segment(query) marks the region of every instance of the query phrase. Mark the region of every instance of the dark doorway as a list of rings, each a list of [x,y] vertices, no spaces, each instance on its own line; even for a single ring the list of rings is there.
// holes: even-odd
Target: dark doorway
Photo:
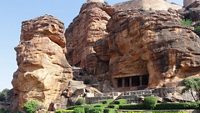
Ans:
[[[117,78],[117,87],[122,87],[122,78]]]
[[[149,75],[145,75],[143,76],[142,77],[142,84],[143,86],[147,86],[149,81]]]
[[[130,79],[129,81],[130,77],[128,77],[124,78],[125,81],[124,86],[126,87],[130,87]]]
[[[140,84],[140,78],[139,77],[141,76],[134,76],[130,78],[132,79],[132,86],[134,87],[135,86],[139,86]]]

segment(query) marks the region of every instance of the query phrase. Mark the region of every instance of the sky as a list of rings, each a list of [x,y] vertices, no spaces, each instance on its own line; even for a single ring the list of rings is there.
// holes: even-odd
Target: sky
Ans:
[[[78,15],[81,5],[87,0],[2,0],[0,4],[0,13],[1,17],[0,18],[0,51],[0,91],[6,88],[12,89],[11,81],[13,76],[13,73],[17,70],[16,53],[13,48],[18,45],[20,37],[21,23],[22,21],[31,19],[40,16],[47,14],[53,15],[59,19],[63,22],[64,22],[66,27],[71,23],[74,17]],[[126,0],[107,0],[108,4],[112,4],[124,1]],[[168,0],[171,2],[176,2],[174,3],[182,4],[182,0]]]

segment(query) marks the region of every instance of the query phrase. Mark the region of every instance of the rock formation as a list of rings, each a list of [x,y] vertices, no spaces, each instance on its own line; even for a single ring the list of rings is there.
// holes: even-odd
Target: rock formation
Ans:
[[[199,75],[199,71],[198,71],[200,63],[199,57],[199,38],[191,29],[182,27],[180,24],[181,19],[179,13],[175,10],[169,8],[173,5],[163,0],[150,1],[161,7],[160,8],[152,5],[149,6],[158,8],[158,9],[149,10],[148,3],[150,2],[144,0],[140,1],[134,0],[118,4],[110,7],[101,3],[88,3],[83,5],[79,15],[75,18],[73,22],[66,31],[65,35],[67,39],[67,48],[68,50],[67,57],[71,65],[81,67],[86,70],[87,73],[95,75],[94,80],[100,74],[104,74],[102,77],[114,86],[114,90],[128,90],[143,89],[147,87],[151,88],[162,87],[170,87],[174,85],[178,85],[179,81],[183,80],[185,77]],[[109,86],[106,82],[102,82],[100,83]],[[137,8],[131,11],[131,7]],[[175,9],[180,7],[176,5]],[[137,3],[130,6],[132,3]],[[155,10],[161,10],[159,11],[153,11]]]
[[[60,100],[60,96],[65,87],[67,87],[68,80],[72,80],[72,72],[71,67],[68,63],[65,56],[66,50],[65,46],[66,46],[64,35],[64,26],[62,22],[52,16],[46,15],[38,18],[22,22],[22,28],[21,32],[20,43],[15,49],[17,53],[17,59],[18,69],[14,74],[12,82],[15,96],[12,103],[12,109],[21,109],[24,103],[29,100],[34,99],[38,100],[43,103],[44,107],[48,108],[51,103],[55,102]]]
[[[182,8],[181,6],[174,3],[170,3],[165,0],[131,0],[127,1],[115,4],[113,7],[114,7],[118,10],[131,10],[135,9],[148,10],[168,10],[170,8],[175,9],[177,10]]]
[[[65,34],[67,42],[67,49],[68,51],[67,56],[69,63],[73,66],[82,67],[80,68],[86,69],[89,74],[100,74],[106,72],[106,65],[108,68],[108,62],[106,62],[110,59],[99,58],[97,57],[93,47],[98,40],[105,38],[108,33],[106,31],[106,27],[107,23],[110,18],[109,12],[113,11],[112,10],[111,7],[106,5],[103,3],[87,3],[82,6],[80,13],[74,20],[70,25]],[[98,44],[96,44],[95,48],[98,49],[98,45],[101,44],[100,40]],[[97,64],[101,63],[101,65]]]
[[[114,14],[110,20],[108,24],[109,40],[110,62],[109,70],[116,88],[120,87],[124,90],[130,90],[136,86],[142,86],[146,85],[151,88],[162,87],[170,87],[178,85],[179,82],[185,78],[191,76],[200,76],[200,38],[190,29],[181,26],[180,21],[179,14],[175,11],[171,10],[167,11],[143,11],[134,10],[130,11],[121,11]]]
[[[184,7],[187,7],[191,4],[196,1],[200,1],[200,0],[184,0],[183,3]]]

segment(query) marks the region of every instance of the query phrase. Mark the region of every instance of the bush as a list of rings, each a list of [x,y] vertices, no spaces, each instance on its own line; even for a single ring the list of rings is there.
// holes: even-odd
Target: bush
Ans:
[[[61,110],[56,110],[56,112],[54,113],[73,113],[73,110],[69,110],[59,109]]]
[[[4,109],[0,109],[0,113],[10,113],[10,112]]]
[[[109,104],[114,101],[112,100],[114,99],[110,99],[102,101],[102,104]]]
[[[84,107],[78,107],[74,108],[74,109],[73,113],[85,113],[85,111]]]
[[[119,105],[111,104],[112,105],[108,105],[108,108],[119,109]]]
[[[144,104],[128,104],[124,105],[119,105],[119,109],[133,110],[140,110],[145,109],[145,108]]]
[[[118,99],[120,100],[116,100],[112,103],[115,104],[119,104],[117,105],[121,104],[119,105],[126,104],[127,104],[127,100],[125,99]]]
[[[85,113],[88,113],[91,108],[93,107],[88,105],[86,106],[84,106]]]
[[[157,104],[155,108],[153,109],[160,110],[175,109],[199,109],[199,104],[195,102],[189,102],[185,103],[165,103]]]
[[[75,107],[76,109],[76,106],[71,106],[66,109],[68,110],[74,110]]]
[[[94,107],[101,107],[103,108],[107,105],[102,104],[94,104],[93,108]]]
[[[96,108],[91,108],[88,113],[103,113],[104,109],[105,108],[99,107],[94,107]]]
[[[40,106],[38,101],[34,100],[29,100],[31,101],[27,101],[24,105],[24,107],[23,107],[26,112],[27,113],[34,113],[38,110]]]
[[[187,27],[191,27],[192,23],[192,20],[188,19],[182,19],[184,20],[180,20],[182,21],[180,22],[182,26]]]
[[[85,104],[85,99],[83,98],[78,98],[78,99],[75,104],[76,105],[81,105]]]
[[[115,109],[105,108],[104,111],[104,113],[117,113],[117,110]]]
[[[145,97],[144,100],[144,106],[148,109],[154,109],[155,105],[156,107],[157,102],[157,98],[153,96],[147,96],[149,97]]]
[[[8,99],[10,95],[10,90],[9,89],[5,89],[1,91],[0,94],[0,101],[8,101]]]

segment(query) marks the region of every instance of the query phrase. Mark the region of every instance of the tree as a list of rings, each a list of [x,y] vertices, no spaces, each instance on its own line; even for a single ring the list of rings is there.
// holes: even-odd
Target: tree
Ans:
[[[31,101],[27,101],[24,105],[24,109],[26,112],[27,113],[34,113],[39,109],[40,105],[38,101],[34,100],[29,100]]]
[[[188,78],[184,80],[183,79],[183,84],[185,87],[182,92],[185,93],[183,92],[190,91],[191,94],[194,100],[197,101],[200,99],[200,78]],[[194,92],[194,90],[197,94],[197,96],[198,98],[195,97]]]
[[[10,92],[9,94],[10,90],[9,89],[5,89],[1,91],[0,94],[0,101],[8,101],[9,96]]]

